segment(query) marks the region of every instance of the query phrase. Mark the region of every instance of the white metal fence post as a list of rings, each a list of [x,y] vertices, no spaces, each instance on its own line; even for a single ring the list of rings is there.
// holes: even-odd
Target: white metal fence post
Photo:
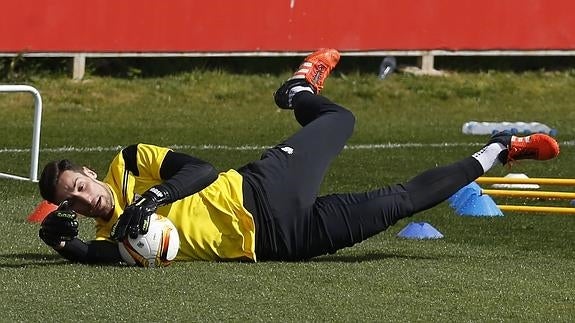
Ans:
[[[33,128],[31,152],[30,174],[28,178],[20,176],[3,173],[0,173],[0,178],[5,178],[21,180],[29,180],[34,182],[38,182],[38,169],[39,149],[41,125],[42,107],[42,99],[39,91],[34,87],[27,85],[0,85],[0,92],[24,92],[31,93],[34,98],[34,104],[35,108],[34,115]]]

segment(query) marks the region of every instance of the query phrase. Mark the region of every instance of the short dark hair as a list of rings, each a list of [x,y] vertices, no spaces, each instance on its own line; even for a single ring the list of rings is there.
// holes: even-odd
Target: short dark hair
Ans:
[[[49,202],[56,204],[55,198],[56,188],[60,176],[63,171],[70,170],[83,173],[83,167],[74,163],[66,158],[61,160],[53,161],[48,163],[44,168],[41,174],[39,181],[39,187],[40,193],[43,198]]]

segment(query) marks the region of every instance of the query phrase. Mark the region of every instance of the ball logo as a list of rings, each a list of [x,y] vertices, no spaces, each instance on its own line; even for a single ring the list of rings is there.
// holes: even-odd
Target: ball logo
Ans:
[[[294,150],[292,147],[286,146],[284,147],[283,147],[280,149],[290,155],[293,154]]]

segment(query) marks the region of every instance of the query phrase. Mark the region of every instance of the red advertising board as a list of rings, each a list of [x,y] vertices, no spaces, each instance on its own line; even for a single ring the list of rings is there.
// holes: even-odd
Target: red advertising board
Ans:
[[[136,52],[154,53],[169,52],[252,52],[307,51],[322,47],[334,47],[344,51],[413,50],[575,50],[575,2],[568,0],[346,0],[113,0],[29,0],[24,2],[3,1],[0,22],[0,53],[69,52],[115,53]]]

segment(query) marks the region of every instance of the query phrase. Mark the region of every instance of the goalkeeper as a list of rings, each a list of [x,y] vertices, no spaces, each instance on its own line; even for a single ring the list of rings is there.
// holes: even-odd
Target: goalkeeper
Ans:
[[[560,153],[556,141],[547,135],[537,134],[524,138],[505,133],[495,134],[481,150],[468,157],[449,165],[427,170],[404,183],[386,186],[371,191],[356,193],[342,193],[318,196],[321,183],[332,160],[340,153],[353,130],[355,119],[351,112],[319,95],[325,80],[339,60],[339,53],[332,49],[322,49],[307,57],[293,76],[274,93],[275,103],[281,108],[294,110],[296,120],[302,125],[301,129],[278,145],[265,151],[260,159],[237,169],[218,172],[207,162],[169,149],[146,144],[127,146],[111,162],[107,175],[100,181],[93,170],[75,164],[66,159],[47,163],[38,184],[43,198],[62,207],[47,216],[43,222],[39,234],[43,241],[69,260],[84,263],[115,263],[121,261],[116,241],[147,232],[151,213],[155,212],[168,218],[177,226],[181,242],[177,260],[230,260],[253,261],[280,260],[297,261],[335,252],[340,249],[351,246],[383,231],[400,220],[437,205],[490,169],[494,165],[520,159],[548,160]],[[94,218],[96,223],[95,239],[90,241],[79,240],[76,214]]]

